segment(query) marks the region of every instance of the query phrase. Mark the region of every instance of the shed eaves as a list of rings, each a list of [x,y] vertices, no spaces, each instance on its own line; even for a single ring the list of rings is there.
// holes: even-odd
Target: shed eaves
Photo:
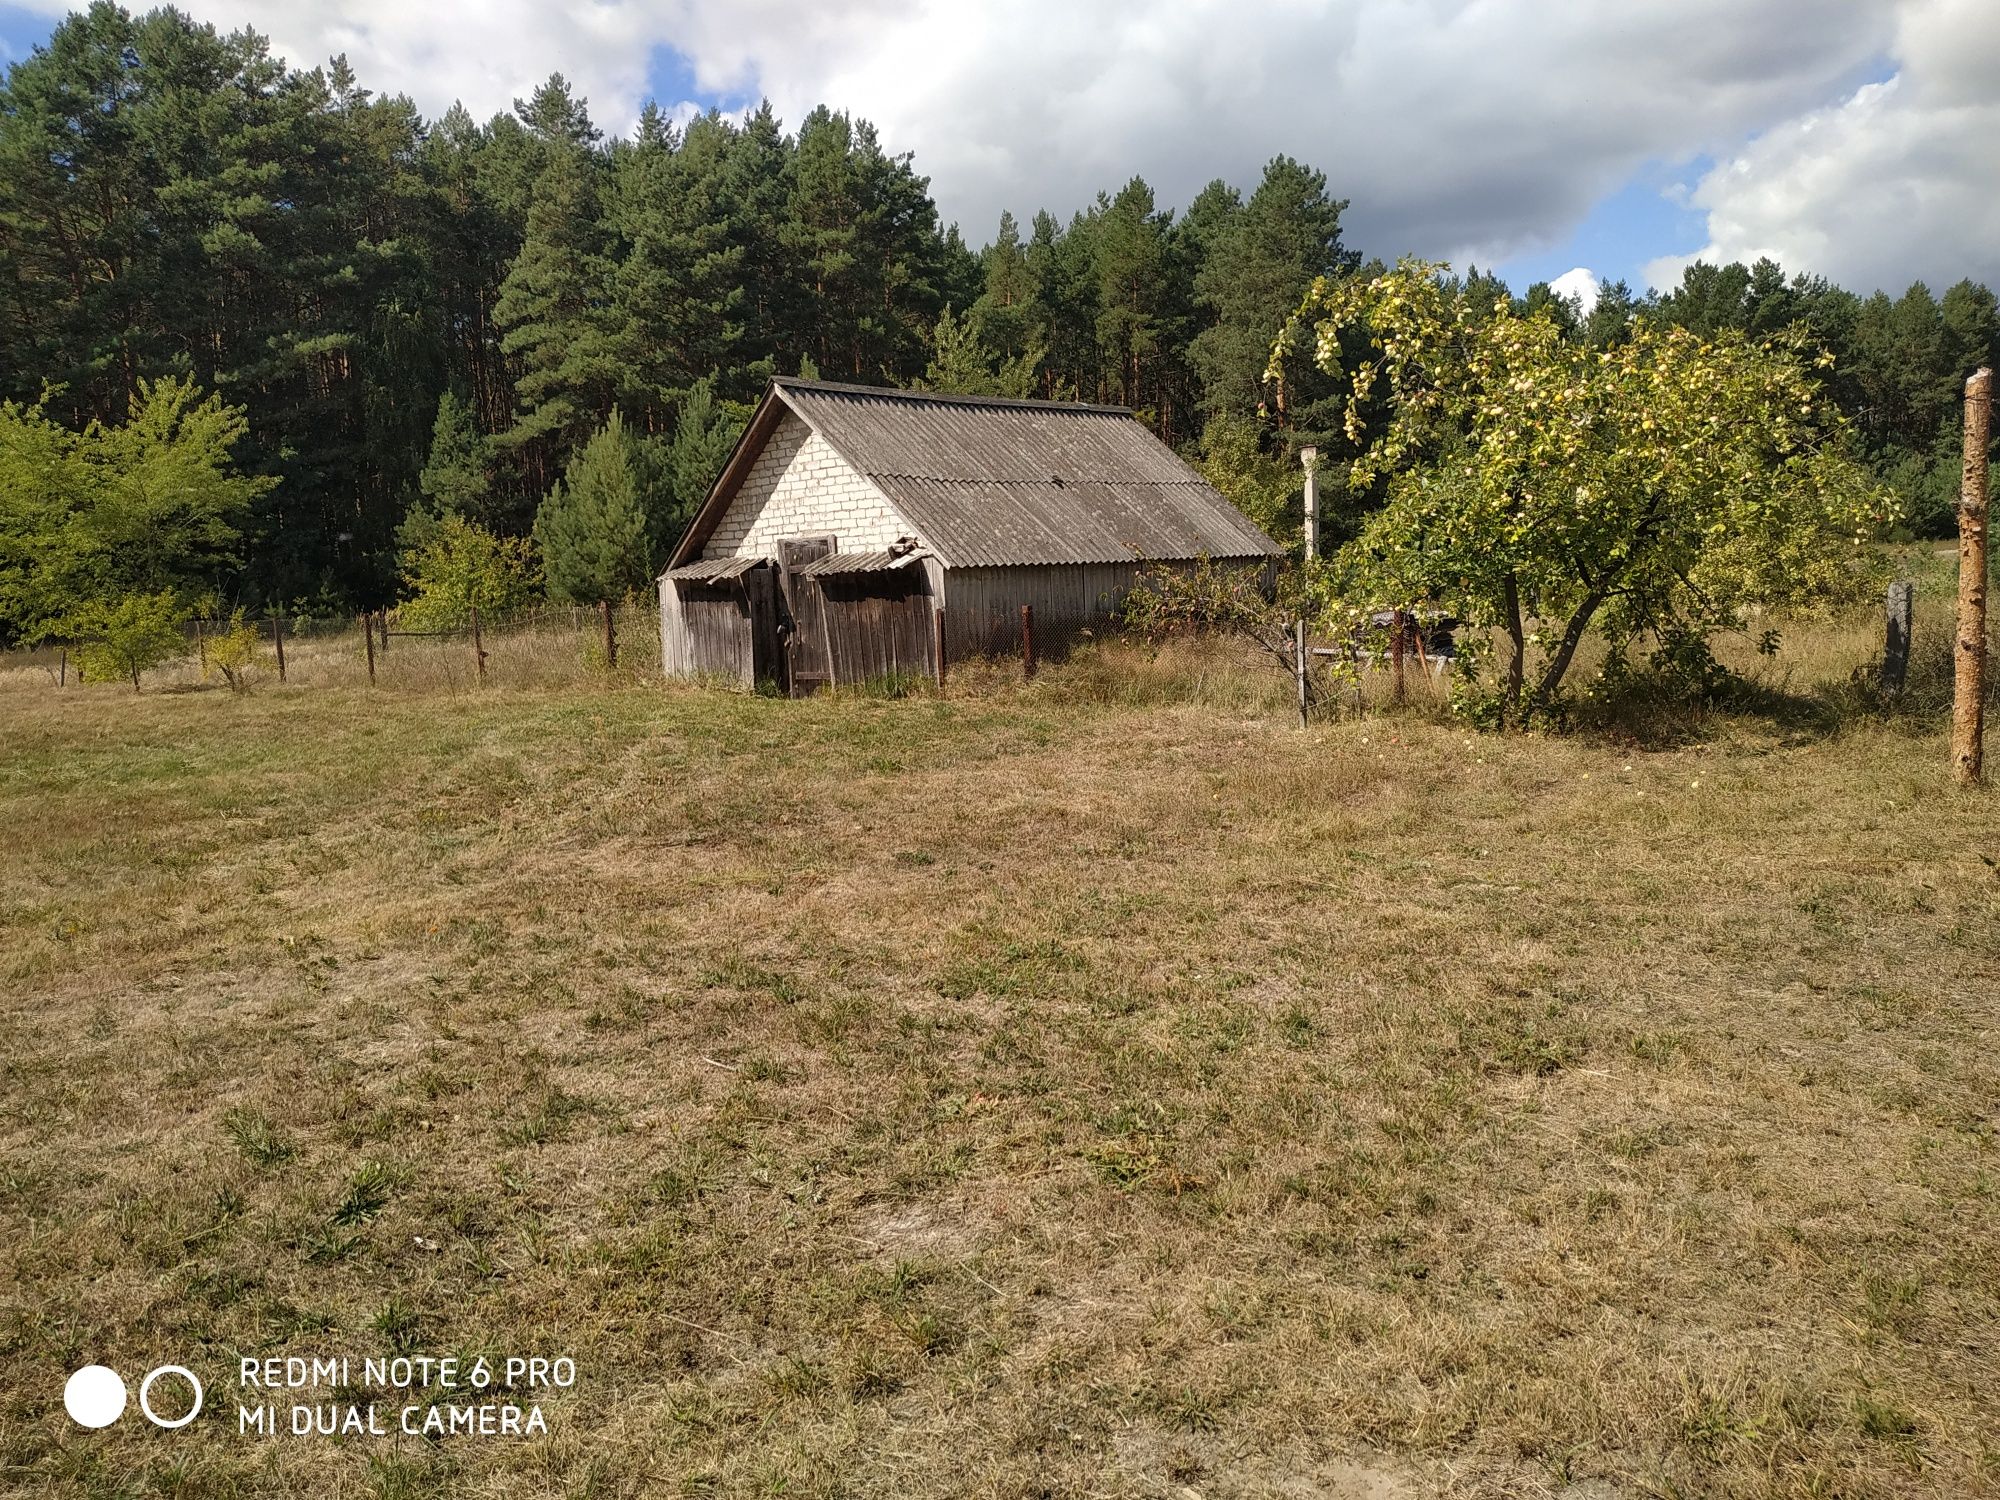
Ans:
[[[661,576],[666,579],[685,582],[721,582],[739,577],[755,568],[765,564],[766,559],[752,556],[704,559],[669,569]]]
[[[817,577],[836,574],[889,571],[920,563],[927,554],[917,550],[904,549],[849,553],[830,553],[798,566],[796,572],[802,575]]]
[[[1282,550],[1124,409],[942,396],[780,379],[775,392],[853,467],[868,477],[948,567],[1270,557]]]

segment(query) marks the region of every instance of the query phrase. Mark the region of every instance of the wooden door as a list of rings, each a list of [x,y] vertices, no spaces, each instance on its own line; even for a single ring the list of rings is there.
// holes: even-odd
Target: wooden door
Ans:
[[[795,569],[836,551],[836,539],[830,535],[781,540],[777,543],[781,589],[791,628],[787,637],[788,689],[793,696],[804,696],[831,682],[832,672],[823,601],[819,586],[812,578],[798,576]]]
[[[789,665],[783,643],[785,638],[780,628],[779,588],[774,569],[759,565],[743,576],[742,585],[749,614],[753,682],[774,681],[780,691],[789,691]]]

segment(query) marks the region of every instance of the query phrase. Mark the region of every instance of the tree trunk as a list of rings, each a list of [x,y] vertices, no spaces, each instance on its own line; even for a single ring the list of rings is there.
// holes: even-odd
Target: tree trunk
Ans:
[[[1504,623],[1511,646],[1505,689],[1505,719],[1511,722],[1518,722],[1525,674],[1526,641],[1516,579],[1510,571],[1503,580]]]
[[[1583,635],[1594,615],[1606,597],[1606,589],[1596,588],[1590,591],[1568,623],[1561,641],[1535,690],[1532,701],[1537,706],[1545,705],[1560,685]]]

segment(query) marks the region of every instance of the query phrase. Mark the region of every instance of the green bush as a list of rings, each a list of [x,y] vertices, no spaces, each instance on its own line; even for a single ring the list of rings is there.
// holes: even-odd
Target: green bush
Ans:
[[[475,608],[488,617],[498,617],[528,605],[540,587],[540,573],[531,543],[526,538],[502,538],[457,515],[440,518],[430,536],[409,560],[404,577],[414,593],[402,608],[403,623],[416,630],[448,630],[466,627]]]
[[[250,670],[263,666],[268,658],[263,649],[263,638],[255,626],[245,621],[242,611],[238,610],[231,616],[226,630],[209,639],[206,648],[206,671],[220,674],[234,693],[248,692]]]
[[[69,632],[87,638],[78,651],[78,662],[87,679],[129,678],[138,692],[143,672],[185,656],[188,648],[182,628],[184,612],[172,590],[153,594],[129,595],[114,602],[91,605],[70,618]]]

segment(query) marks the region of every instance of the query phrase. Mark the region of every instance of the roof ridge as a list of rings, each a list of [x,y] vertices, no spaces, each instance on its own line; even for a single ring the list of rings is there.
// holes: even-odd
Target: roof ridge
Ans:
[[[773,376],[770,385],[784,389],[922,403],[1022,409],[1032,411],[1134,417],[1134,410],[1128,407],[1077,402],[1059,402],[1023,397],[979,396],[927,391],[897,387],[875,386],[807,379],[793,376]]]
[[[1157,478],[1134,478],[1122,475],[1111,478],[1094,477],[1052,476],[1045,478],[1001,478],[954,476],[885,469],[862,469],[869,477],[921,480],[928,483],[974,485],[985,487],[1004,486],[1045,487],[1058,480],[1062,487],[1079,484],[1114,485],[1123,488],[1139,486],[1213,488],[1199,477],[1179,479]]]

